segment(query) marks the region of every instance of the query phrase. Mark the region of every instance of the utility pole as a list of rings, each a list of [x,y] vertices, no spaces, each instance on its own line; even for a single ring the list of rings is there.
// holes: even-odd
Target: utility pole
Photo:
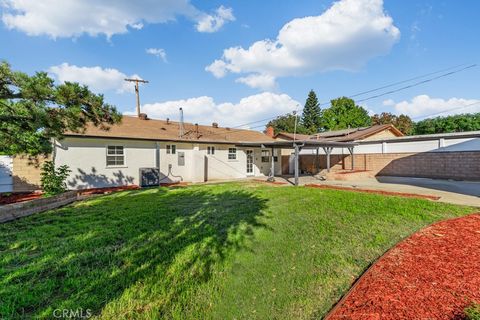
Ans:
[[[141,79],[127,79],[129,78],[123,80],[126,80],[124,81],[135,82],[136,103],[136,106],[137,116],[140,117],[140,106],[139,87],[139,83],[149,83],[149,81]]]

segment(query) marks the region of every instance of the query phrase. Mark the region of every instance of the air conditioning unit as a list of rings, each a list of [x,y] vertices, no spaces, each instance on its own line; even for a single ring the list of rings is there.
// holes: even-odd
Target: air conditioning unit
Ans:
[[[140,183],[141,187],[144,187],[159,186],[160,182],[160,173],[158,168],[141,168],[139,169],[140,173]]]

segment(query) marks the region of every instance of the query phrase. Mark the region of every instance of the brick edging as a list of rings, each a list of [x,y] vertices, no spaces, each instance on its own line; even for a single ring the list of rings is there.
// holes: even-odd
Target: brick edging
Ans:
[[[31,215],[49,210],[55,209],[61,207],[71,203],[77,200],[78,196],[77,191],[68,191],[61,194],[46,198],[41,198],[28,201],[4,205],[0,206],[0,223],[2,223],[14,220]]]

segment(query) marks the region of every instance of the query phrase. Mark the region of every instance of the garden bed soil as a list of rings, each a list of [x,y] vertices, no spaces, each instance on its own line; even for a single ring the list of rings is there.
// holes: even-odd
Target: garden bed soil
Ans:
[[[384,195],[397,196],[411,198],[419,198],[424,199],[435,200],[435,201],[441,198],[438,196],[419,194],[396,192],[378,190],[370,189],[355,188],[338,186],[328,185],[311,184],[307,184],[304,186],[309,187],[323,189],[343,190],[348,191],[361,192],[368,193]]]
[[[80,190],[78,191],[79,195],[83,196],[88,195],[104,194],[108,194],[114,192],[129,190],[136,190],[141,188],[137,185],[130,185],[126,186],[111,187],[99,188],[93,188]]]
[[[345,175],[359,173],[367,172],[371,172],[371,170],[364,170],[360,169],[357,169],[353,170],[348,170],[338,171],[334,172],[334,174]]]
[[[33,191],[35,192],[30,192],[10,193],[6,195],[0,195],[0,205],[3,205],[28,201],[36,199],[41,198],[44,192],[38,191]],[[140,188],[136,185],[130,185],[128,186],[111,187],[101,188],[94,188],[79,190],[78,193],[80,196],[84,196],[102,194],[108,194],[114,192],[128,190],[135,190]]]
[[[34,191],[36,192],[26,192],[16,193],[0,194],[0,205],[4,205],[14,203],[32,200],[37,199],[42,197],[42,192]]]
[[[325,319],[331,320],[336,319],[465,319],[464,309],[475,302],[480,303],[480,213],[464,217],[438,222],[416,233],[400,243],[390,250],[365,272],[349,291],[330,312]]]

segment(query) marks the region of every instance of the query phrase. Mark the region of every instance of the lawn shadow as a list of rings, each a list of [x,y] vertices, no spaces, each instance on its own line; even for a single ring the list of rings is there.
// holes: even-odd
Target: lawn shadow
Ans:
[[[211,278],[214,266],[222,263],[228,254],[245,247],[245,240],[252,235],[254,228],[265,227],[260,221],[267,201],[248,191],[199,188],[198,187],[173,190],[163,188],[140,191],[129,191],[81,203],[75,208],[70,207],[0,226],[0,238],[3,242],[0,251],[5,258],[0,263],[0,301],[5,306],[0,309],[0,318],[15,315],[51,318],[54,309],[91,309],[94,314],[99,314],[112,303],[112,313],[125,295],[134,303],[138,297],[140,304],[157,299],[149,307],[139,306],[147,309],[134,312],[153,312],[160,317],[170,317],[184,295]],[[143,290],[141,286],[147,286],[149,290]]]

